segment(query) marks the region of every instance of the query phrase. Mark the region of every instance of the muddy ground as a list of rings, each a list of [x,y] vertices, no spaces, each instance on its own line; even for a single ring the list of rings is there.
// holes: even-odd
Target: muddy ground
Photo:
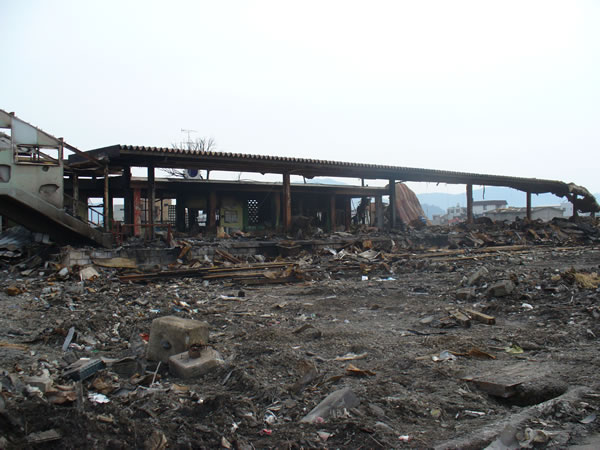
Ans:
[[[563,448],[589,442],[600,430],[600,392],[598,338],[600,334],[600,294],[593,273],[600,271],[600,249],[597,245],[537,246],[474,257],[418,258],[394,258],[368,274],[345,269],[341,260],[338,270],[316,271],[311,279],[292,284],[245,286],[227,281],[204,283],[198,278],[169,279],[140,284],[119,282],[116,269],[98,269],[101,277],[81,283],[73,271],[65,281],[48,272],[23,275],[9,267],[1,273],[0,314],[0,352],[2,388],[0,415],[3,447],[28,448],[37,445],[49,448],[422,448],[440,447],[485,448],[504,430],[503,437],[512,447]],[[203,377],[182,380],[142,358],[152,319],[169,314],[206,321],[210,326],[210,342],[226,362]],[[134,355],[147,370],[133,375],[105,369],[79,384],[62,376],[65,365],[81,357],[119,358]],[[486,372],[499,373],[515,365],[527,373],[517,394],[508,399],[492,396],[465,378]],[[361,403],[315,423],[300,423],[301,419],[327,395],[348,386]],[[493,326],[472,320],[468,329],[448,317],[456,308],[471,308],[495,317]],[[26,386],[24,378],[45,373],[64,394],[46,395]],[[466,286],[469,277],[483,266],[488,272],[472,285],[474,298],[459,300],[456,291]],[[516,288],[506,296],[491,296],[489,286],[500,280],[510,280]],[[76,328],[73,344],[65,353],[61,348],[70,327]],[[109,403],[97,403],[87,398],[90,392],[104,392]],[[317,269],[325,256],[305,255]],[[55,431],[45,443],[36,432]],[[10,297],[5,288],[15,286],[22,292]]]

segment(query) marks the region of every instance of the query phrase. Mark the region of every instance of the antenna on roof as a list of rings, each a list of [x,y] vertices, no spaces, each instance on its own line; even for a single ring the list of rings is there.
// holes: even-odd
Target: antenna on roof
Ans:
[[[190,149],[191,151],[193,142],[191,140],[191,133],[195,133],[197,132],[196,130],[188,129],[181,129],[182,134],[183,133],[187,133],[187,146],[189,151]]]

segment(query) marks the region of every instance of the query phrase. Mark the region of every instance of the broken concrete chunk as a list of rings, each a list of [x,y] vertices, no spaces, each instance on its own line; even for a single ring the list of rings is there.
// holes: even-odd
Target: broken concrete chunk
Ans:
[[[174,316],[165,316],[153,320],[148,344],[147,357],[149,360],[160,361],[167,363],[170,356],[176,355],[187,351],[190,346],[194,344],[204,346],[208,344],[208,324],[205,322],[182,318]]]
[[[211,370],[222,365],[224,362],[219,353],[215,350],[209,347],[204,347],[197,358],[190,358],[188,351],[169,357],[169,369],[172,374],[181,378],[191,378],[203,375],[207,373]]]
[[[89,266],[79,271],[80,278],[82,281],[91,280],[98,278],[100,274],[91,266]]]
[[[470,300],[475,297],[475,290],[472,288],[461,288],[463,289],[458,289],[456,292],[456,298],[460,300],[464,300],[466,301]]]
[[[480,267],[479,269],[469,276],[467,280],[467,284],[468,286],[472,286],[478,284],[482,279],[485,276],[490,273],[486,267]]]
[[[330,394],[303,418],[301,420],[302,423],[313,423],[320,418],[325,419],[331,416],[334,416],[345,409],[348,409],[356,407],[360,404],[359,400],[350,388],[344,388]]]
[[[493,284],[488,288],[487,292],[488,296],[493,297],[501,297],[509,295],[513,291],[515,287],[514,283],[510,280],[502,280]]]
[[[26,384],[38,388],[42,393],[46,393],[52,385],[52,381],[49,377],[45,376],[31,376],[29,377],[25,377],[23,381]]]

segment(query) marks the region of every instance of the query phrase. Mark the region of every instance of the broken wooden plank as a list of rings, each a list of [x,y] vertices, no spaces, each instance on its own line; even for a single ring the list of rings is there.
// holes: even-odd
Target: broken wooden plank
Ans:
[[[533,249],[531,246],[523,245],[512,245],[508,246],[494,246],[478,248],[457,249],[451,250],[442,250],[430,251],[419,254],[420,253],[385,253],[385,256],[395,259],[402,258],[435,258],[468,254],[498,252],[513,252]]]
[[[217,248],[216,250],[215,248],[215,253],[220,256],[224,259],[234,264],[242,264],[242,261],[237,258],[228,252]]]
[[[455,310],[450,312],[451,317],[455,319],[460,325],[466,328],[470,327],[471,325],[470,319],[467,315],[462,312],[458,310]]]
[[[150,281],[156,279],[186,277],[204,277],[210,274],[227,273],[231,273],[271,268],[280,268],[288,266],[290,263],[260,263],[256,264],[238,267],[228,267],[224,268],[216,267],[207,267],[192,269],[167,270],[158,272],[143,274],[129,274],[120,276],[119,279],[122,282],[134,281],[137,282]]]
[[[464,311],[473,319],[479,322],[490,325],[494,325],[495,323],[495,317],[474,310],[469,308],[464,308]]]

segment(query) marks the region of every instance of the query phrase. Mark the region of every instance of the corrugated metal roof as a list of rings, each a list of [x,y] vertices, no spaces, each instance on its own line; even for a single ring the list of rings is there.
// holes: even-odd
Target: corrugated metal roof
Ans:
[[[574,194],[583,197],[574,199],[581,211],[600,211],[600,207],[590,193],[584,188],[576,185],[554,180],[495,175],[397,166],[291,157],[222,152],[189,150],[173,148],[124,145],[114,145],[89,151],[90,155],[104,159],[113,167],[133,166],[144,167],[153,166],[159,168],[193,168],[211,170],[234,171],[265,173],[288,173],[307,177],[328,176],[405,181],[480,185],[509,187],[526,192],[535,193],[550,192],[559,196],[570,196],[572,199]],[[69,155],[69,164],[74,167],[81,168],[91,166],[81,155]]]
[[[119,145],[91,151],[100,153],[104,150],[118,148],[123,154],[140,153],[151,155],[178,155],[188,157],[195,157],[199,160],[204,161],[218,159],[225,159],[233,161],[273,162],[291,166],[304,165],[318,166],[322,168],[328,167],[383,171],[402,175],[411,173],[437,176],[450,176],[458,178],[483,177],[493,180],[512,181],[516,183],[521,182],[528,184],[533,183],[562,183],[554,180],[506,176],[431,169],[363,163],[305,158],[225,152],[207,151],[202,151],[162,147],[123,145]],[[398,180],[411,181],[407,179],[397,178]]]

